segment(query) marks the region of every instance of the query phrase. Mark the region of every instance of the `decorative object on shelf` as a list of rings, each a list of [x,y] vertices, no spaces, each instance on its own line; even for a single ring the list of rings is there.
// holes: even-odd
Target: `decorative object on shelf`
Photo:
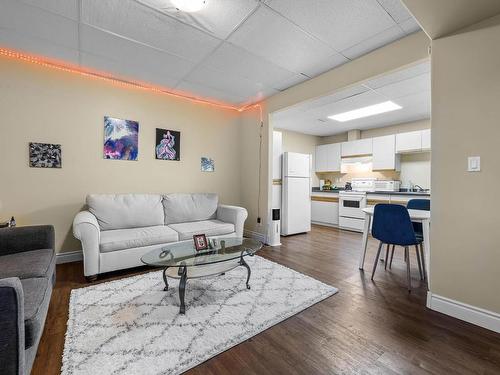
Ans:
[[[132,160],[138,160],[138,143],[139,123],[135,121],[119,119],[106,116],[104,118],[104,145],[103,150],[105,159]]]
[[[40,143],[30,142],[29,145],[29,166],[37,168],[61,168],[62,164],[61,145],[57,144]]]
[[[15,216],[12,216],[9,222],[9,227],[15,227],[16,225],[16,221],[14,217]]]
[[[171,130],[156,128],[156,144],[155,153],[156,159],[165,160],[171,160],[180,161],[180,132]]]
[[[205,234],[200,234],[196,235],[193,235],[194,244],[197,251],[205,250],[208,249],[208,242]]]
[[[213,172],[215,171],[214,160],[210,158],[206,157],[201,157],[201,171],[204,172]]]

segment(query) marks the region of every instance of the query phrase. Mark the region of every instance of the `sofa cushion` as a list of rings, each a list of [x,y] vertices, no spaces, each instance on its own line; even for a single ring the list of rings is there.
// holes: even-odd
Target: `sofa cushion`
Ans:
[[[167,226],[161,225],[162,226],[157,226],[138,228],[111,230],[101,232],[100,243],[100,252],[109,252],[152,245],[161,244],[178,241],[178,236],[177,232]]]
[[[108,230],[121,229],[152,226],[164,224],[164,215],[161,195],[151,194],[93,194],[87,196],[86,202],[91,213],[96,216],[101,230]]]
[[[216,236],[233,233],[235,230],[234,224],[223,222],[219,220],[202,220],[204,221],[188,222],[184,223],[170,224],[169,227],[175,230],[179,235],[179,240],[185,240],[192,239],[194,234],[204,234],[208,236]]]
[[[43,277],[39,277],[37,278],[30,278],[21,280],[24,296],[24,307],[25,329],[25,348],[29,348],[36,343],[43,330],[46,315],[50,301],[51,287],[47,278]]]
[[[52,275],[54,271],[56,258],[53,249],[41,249],[39,250],[35,250],[5,255],[0,258],[0,278],[17,277],[21,279],[36,277],[48,277]]]
[[[197,221],[215,219],[218,203],[218,198],[217,194],[207,193],[193,193],[191,194],[177,193],[167,194],[163,196],[163,203],[165,219],[165,224],[171,224]]]

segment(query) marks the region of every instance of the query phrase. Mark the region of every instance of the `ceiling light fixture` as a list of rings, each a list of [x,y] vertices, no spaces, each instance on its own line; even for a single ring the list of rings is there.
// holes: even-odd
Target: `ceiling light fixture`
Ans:
[[[327,117],[330,119],[341,122],[351,121],[352,120],[371,116],[392,111],[402,109],[402,107],[395,103],[391,101],[387,101],[382,103],[381,103],[338,114],[329,116]]]
[[[206,6],[207,0],[171,0],[171,2],[179,11],[190,12],[196,12],[200,10],[204,7]]]

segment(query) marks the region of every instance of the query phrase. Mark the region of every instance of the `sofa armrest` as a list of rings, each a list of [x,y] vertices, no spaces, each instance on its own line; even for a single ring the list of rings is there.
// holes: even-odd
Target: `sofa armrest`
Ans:
[[[54,227],[50,225],[41,225],[39,226],[28,226],[8,228],[4,228],[0,229],[0,255],[4,255],[40,249],[54,249],[55,236],[54,231]]]
[[[73,223],[73,236],[81,241],[84,259],[84,272],[85,276],[93,276],[99,274],[99,254],[100,232],[100,228],[96,217],[88,211],[80,211],[75,217]]]
[[[238,237],[243,237],[244,224],[247,217],[248,217],[248,213],[246,209],[242,207],[226,205],[219,205],[217,209],[217,219],[226,222],[231,223],[235,225],[235,232]]]
[[[6,278],[0,280],[0,373],[8,375],[17,375],[24,374],[25,348],[24,315],[24,302],[22,285],[18,278]]]

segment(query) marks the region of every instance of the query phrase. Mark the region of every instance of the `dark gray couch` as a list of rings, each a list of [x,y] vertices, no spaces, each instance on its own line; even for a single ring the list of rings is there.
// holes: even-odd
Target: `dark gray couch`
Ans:
[[[50,226],[28,226],[30,227],[7,228],[0,229],[0,375],[26,375],[30,373],[44,326],[55,278],[54,228]]]

